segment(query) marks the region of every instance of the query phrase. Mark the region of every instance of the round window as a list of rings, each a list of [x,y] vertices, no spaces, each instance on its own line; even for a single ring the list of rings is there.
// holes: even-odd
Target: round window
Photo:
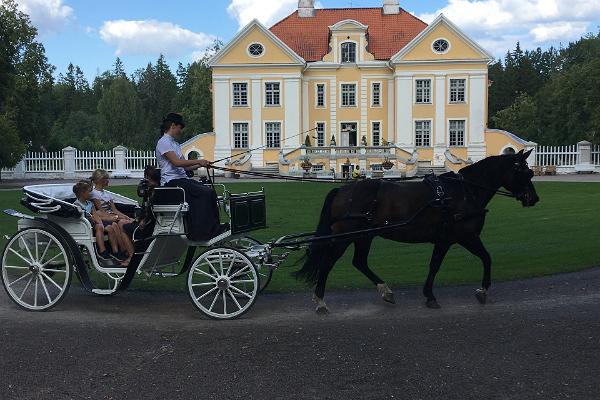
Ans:
[[[248,47],[248,51],[250,55],[254,57],[258,57],[262,55],[264,51],[264,46],[259,43],[253,43]]]
[[[444,39],[439,39],[434,41],[432,45],[433,49],[436,53],[444,53],[448,51],[449,47],[450,46],[448,41]]]

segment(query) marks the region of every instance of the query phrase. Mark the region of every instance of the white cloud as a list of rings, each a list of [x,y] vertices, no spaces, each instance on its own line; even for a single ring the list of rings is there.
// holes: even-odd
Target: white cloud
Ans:
[[[592,22],[600,20],[600,1],[582,0],[448,0],[447,5],[433,13],[426,13],[418,16],[426,22],[431,22],[440,12],[445,15],[474,39],[498,57],[502,56],[507,50],[514,48],[516,42],[520,41],[523,47],[564,43],[578,38],[590,29],[595,29]]]
[[[39,35],[51,34],[59,32],[75,18],[74,10],[70,7],[63,4],[63,0],[18,0],[18,8],[29,16],[32,23],[38,30]]]
[[[298,0],[232,0],[227,9],[228,13],[238,21],[239,27],[241,29],[255,18],[266,26],[270,26],[287,16],[297,9],[298,4]],[[315,8],[324,8],[318,0],[315,4]]]
[[[193,32],[171,23],[152,20],[135,21],[131,20],[114,20],[104,22],[99,32],[102,40],[114,46],[116,55],[154,55],[161,53],[167,56],[177,56],[194,51],[201,51],[213,43],[215,37],[209,34]]]

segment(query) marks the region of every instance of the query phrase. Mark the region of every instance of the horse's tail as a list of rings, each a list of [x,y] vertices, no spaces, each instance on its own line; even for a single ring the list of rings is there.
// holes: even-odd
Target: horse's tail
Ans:
[[[309,283],[316,283],[321,266],[322,260],[327,257],[323,257],[323,252],[327,251],[328,244],[326,243],[313,242],[309,246],[304,257],[304,263],[301,269],[293,274],[296,279],[303,280]],[[338,192],[339,188],[335,188],[329,192],[325,199],[321,213],[319,222],[316,230],[315,237],[324,236],[332,233],[331,226],[332,222],[331,207],[333,201]]]

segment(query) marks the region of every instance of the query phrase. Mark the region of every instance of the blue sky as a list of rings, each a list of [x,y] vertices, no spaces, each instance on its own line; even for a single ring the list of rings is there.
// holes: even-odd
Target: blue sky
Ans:
[[[123,60],[128,74],[154,60],[163,52],[173,67],[180,61],[186,64],[205,52],[205,47],[217,37],[227,43],[240,28],[255,17],[268,26],[295,10],[298,0],[172,0],[168,2],[153,0],[104,0],[100,1],[78,0],[16,0],[20,8],[31,16],[32,21],[39,31],[39,39],[45,46],[49,61],[57,67],[57,74],[65,71],[69,62],[80,66],[90,81],[99,73],[111,68],[117,55]],[[499,58],[519,40],[525,48],[556,46],[575,40],[587,32],[597,33],[600,25],[600,0],[434,0],[430,1],[400,0],[400,6],[428,22],[442,12],[473,38]],[[383,0],[317,0],[317,7],[380,7]]]

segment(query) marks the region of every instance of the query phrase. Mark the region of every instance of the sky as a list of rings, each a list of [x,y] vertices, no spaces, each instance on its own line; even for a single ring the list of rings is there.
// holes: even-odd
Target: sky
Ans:
[[[297,9],[298,0],[172,0],[168,2],[155,0],[17,0],[18,7],[30,16],[32,23],[38,30],[38,40],[44,44],[49,61],[57,67],[56,74],[64,72],[70,62],[81,67],[90,82],[95,76],[112,67],[117,56],[121,58],[128,73],[144,67],[163,53],[174,70],[178,62],[189,63],[205,54],[206,49],[216,38],[226,43],[247,23],[256,18],[268,27]],[[428,23],[442,12],[472,38],[499,59],[519,41],[524,49],[565,45],[587,33],[598,33],[600,26],[600,0],[400,0],[400,6]],[[316,0],[318,8],[361,7],[380,7],[384,0]]]

